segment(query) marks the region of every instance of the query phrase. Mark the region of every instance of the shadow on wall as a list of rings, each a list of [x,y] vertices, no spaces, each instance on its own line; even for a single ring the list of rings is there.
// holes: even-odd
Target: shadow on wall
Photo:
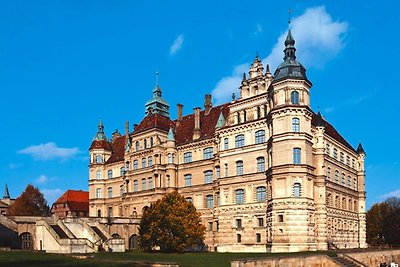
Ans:
[[[0,247],[5,247],[15,249],[20,249],[21,247],[21,243],[17,233],[4,226],[0,224]]]

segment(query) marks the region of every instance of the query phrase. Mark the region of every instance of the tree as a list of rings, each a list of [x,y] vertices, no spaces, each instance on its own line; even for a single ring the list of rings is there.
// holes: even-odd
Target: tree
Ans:
[[[205,226],[201,224],[200,214],[196,210],[193,204],[185,200],[185,198],[175,191],[167,194],[161,199],[154,203],[148,208],[144,210],[140,223],[139,236],[139,243],[141,248],[147,251],[151,251],[157,248],[164,252],[182,252],[193,246],[202,244],[204,239],[205,231]]]
[[[43,195],[38,188],[31,185],[27,185],[25,191],[15,200],[13,204],[11,204],[7,212],[8,215],[33,216],[50,216],[50,209]]]

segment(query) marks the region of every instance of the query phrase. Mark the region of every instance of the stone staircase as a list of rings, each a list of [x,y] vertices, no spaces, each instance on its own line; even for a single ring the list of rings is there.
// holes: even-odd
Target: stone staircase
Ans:
[[[359,264],[345,257],[341,256],[335,256],[337,257],[332,257],[333,260],[341,266],[344,267],[362,267],[366,265],[360,264]]]

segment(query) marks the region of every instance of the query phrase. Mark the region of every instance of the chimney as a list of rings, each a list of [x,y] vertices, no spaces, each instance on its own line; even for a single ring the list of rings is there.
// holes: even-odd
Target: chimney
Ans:
[[[206,94],[205,97],[204,107],[205,109],[205,115],[208,115],[212,107],[212,105],[211,98],[212,98],[211,94]]]
[[[193,135],[193,139],[197,139],[200,138],[201,133],[200,124],[200,107],[196,107],[195,109],[194,107],[194,118],[195,122]]]
[[[182,120],[183,106],[182,104],[178,103],[177,106],[178,112],[178,116],[177,120],[180,121]]]
[[[126,121],[125,124],[125,135],[128,136],[129,136],[129,121]]]

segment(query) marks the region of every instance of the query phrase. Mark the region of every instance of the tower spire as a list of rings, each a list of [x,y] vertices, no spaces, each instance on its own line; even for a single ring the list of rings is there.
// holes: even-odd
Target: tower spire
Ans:
[[[5,184],[5,188],[4,192],[3,199],[10,199],[10,196],[7,184]]]
[[[104,127],[101,117],[100,117],[97,128],[98,128],[98,130],[93,140],[103,140],[107,141],[107,138],[104,132]]]
[[[146,115],[155,114],[159,114],[164,116],[169,117],[169,105],[162,97],[162,91],[160,86],[159,85],[159,72],[156,72],[156,78],[155,76],[156,83],[154,88],[152,92],[153,96],[150,100],[146,102],[145,107],[145,111]]]

